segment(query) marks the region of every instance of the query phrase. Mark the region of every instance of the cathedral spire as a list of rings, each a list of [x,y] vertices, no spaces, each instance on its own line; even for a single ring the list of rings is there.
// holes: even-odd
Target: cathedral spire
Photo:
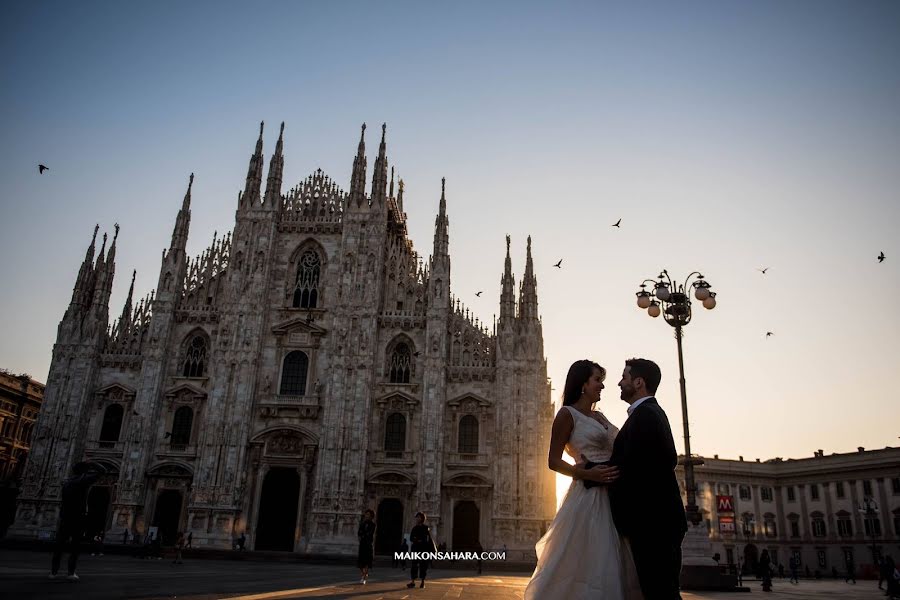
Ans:
[[[398,182],[398,192],[397,201],[399,212],[402,214],[404,210],[403,207],[404,183],[401,177]]]
[[[511,239],[508,234],[506,237],[506,253],[504,271],[501,281],[502,289],[501,293],[500,322],[501,328],[512,320],[515,316],[516,307],[514,294],[515,282],[512,272],[512,266],[510,253]]]
[[[176,249],[185,250],[188,236],[190,220],[191,191],[194,178],[193,172],[189,178],[189,184],[184,197],[182,206],[178,213],[171,240],[170,249]]]
[[[133,275],[128,293],[119,322],[119,331],[124,332],[130,325],[132,313],[134,287],[136,276],[136,268],[133,272]]]
[[[373,174],[371,195],[373,204],[379,203],[384,204],[387,185],[387,168],[386,145],[385,136],[386,138],[386,122],[382,127],[382,136],[378,156],[376,160]]]
[[[284,163],[283,152],[283,142],[284,122],[282,122],[279,137],[276,146],[275,152],[271,158],[265,195],[265,206],[273,208],[278,206],[281,193]]]
[[[527,242],[526,265],[520,291],[519,313],[520,319],[529,320],[538,320],[537,284],[534,273],[533,262],[531,250],[531,237],[528,235]]]
[[[354,159],[350,191],[349,195],[351,200],[355,200],[356,205],[359,206],[365,201],[365,182],[367,165],[365,154],[365,143],[364,139],[366,124],[362,123],[361,134],[357,155]]]
[[[260,188],[262,179],[263,163],[263,140],[264,120],[260,124],[260,130],[259,137],[256,144],[255,152],[250,159],[244,191],[242,197],[242,203],[248,207],[255,207],[259,202]]]
[[[442,177],[442,191],[439,206],[439,211],[435,221],[435,226],[433,256],[449,256],[449,220],[446,213],[446,208],[445,185],[446,179]]]
[[[79,270],[73,292],[70,304],[86,304],[86,300],[85,296],[91,294],[90,284],[94,274],[94,266],[93,266],[96,247],[95,247],[99,224],[96,224],[94,230],[92,240],[88,248],[83,262]]]
[[[388,196],[391,198],[395,198],[394,193],[394,178],[395,170],[393,166],[392,165],[391,170],[389,192]]]

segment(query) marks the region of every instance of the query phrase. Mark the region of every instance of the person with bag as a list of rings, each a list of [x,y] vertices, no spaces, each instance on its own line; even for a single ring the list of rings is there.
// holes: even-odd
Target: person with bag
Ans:
[[[436,552],[436,546],[430,534],[430,527],[425,524],[427,517],[424,512],[417,512],[415,516],[416,524],[411,530],[410,534],[411,552],[432,553]],[[419,587],[424,588],[427,571],[430,565],[430,560],[423,558],[418,560],[413,558],[411,569],[411,578],[406,588],[415,588],[415,579],[420,576],[421,580]]]

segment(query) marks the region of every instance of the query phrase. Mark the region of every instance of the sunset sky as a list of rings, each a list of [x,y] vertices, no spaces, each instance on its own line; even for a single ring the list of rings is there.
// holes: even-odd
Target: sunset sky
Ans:
[[[361,123],[368,122],[369,178],[382,122],[387,122],[388,159],[405,181],[410,235],[419,253],[430,254],[442,176],[447,178],[453,292],[487,323],[498,312],[506,233],[511,236],[517,282],[524,271],[526,237],[531,234],[549,370],[557,401],[570,362],[591,357],[611,370],[599,408],[620,425],[627,416],[616,387],[626,357],[654,358],[664,370],[659,397],[682,449],[676,346],[671,327],[636,308],[638,284],[666,269],[681,280],[700,269],[719,296],[713,312],[697,307],[684,341],[693,451],[753,461],[899,445],[900,283],[900,3],[888,2],[483,3],[355,2],[178,3],[42,2],[7,3],[1,24],[0,171],[2,214],[0,221],[0,366],[45,381],[55,336],[95,223],[108,233],[121,224],[111,315],[119,315],[135,267],[137,297],[153,289],[190,173],[195,173],[189,254],[200,254],[214,236],[230,230],[261,120],[265,120],[265,165],[285,120],[285,191],[320,167],[347,190]]]

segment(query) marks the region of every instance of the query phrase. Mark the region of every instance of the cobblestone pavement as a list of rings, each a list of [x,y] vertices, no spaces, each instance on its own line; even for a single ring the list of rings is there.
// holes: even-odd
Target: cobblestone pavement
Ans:
[[[386,567],[374,569],[367,585],[360,585],[357,571],[351,566],[306,564],[302,563],[192,559],[181,565],[173,565],[170,560],[142,560],[125,556],[81,557],[78,571],[81,581],[49,580],[49,554],[37,552],[4,550],[0,552],[0,598],[55,600],[59,599],[230,600],[350,599],[355,600],[508,600],[522,598],[528,579],[528,573],[492,573],[487,568],[481,576],[466,570],[432,569],[425,588],[406,589],[408,572]],[[752,594],[683,592],[684,600],[741,599],[749,596],[798,600],[828,598],[860,600],[885,598],[874,581],[861,581],[855,586],[839,581],[802,581],[798,586],[776,579],[773,594],[763,594],[757,581],[745,581]]]

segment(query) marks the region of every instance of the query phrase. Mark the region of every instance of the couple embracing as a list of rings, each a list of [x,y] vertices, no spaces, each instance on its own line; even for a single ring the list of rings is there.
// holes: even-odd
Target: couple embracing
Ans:
[[[681,565],[681,543],[687,529],[683,503],[674,471],[678,459],[668,419],[654,397],[662,376],[656,363],[645,359],[628,359],[619,384],[621,399],[629,404],[627,419],[620,430],[600,412],[592,410],[604,390],[605,368],[589,360],[576,361],[569,369],[563,396],[563,405],[553,422],[548,462],[551,469],[574,478],[549,530],[536,544],[537,566],[525,592],[525,600],[585,599],[660,600],[680,599],[679,580]],[[572,466],[562,459],[563,449],[579,462]]]

